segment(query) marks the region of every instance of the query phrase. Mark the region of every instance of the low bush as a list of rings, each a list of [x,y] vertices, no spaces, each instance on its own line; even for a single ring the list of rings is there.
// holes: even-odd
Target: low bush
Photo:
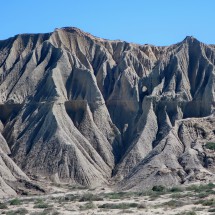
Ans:
[[[17,198],[10,200],[9,204],[12,205],[21,205],[21,200]]]
[[[183,192],[183,189],[179,187],[172,187],[169,191],[173,193],[178,192]]]
[[[215,212],[215,208],[211,208],[207,211],[210,212]]]
[[[8,208],[6,203],[1,203],[0,201],[0,209],[7,209]]]
[[[127,197],[128,195],[128,193],[124,192],[114,192],[110,193],[106,193],[105,196],[106,198],[113,199],[123,199]]]
[[[211,150],[215,150],[215,142],[207,142],[205,145],[206,148]]]
[[[80,197],[77,195],[71,194],[67,194],[64,198],[65,201],[77,201]]]
[[[49,203],[44,202],[44,200],[42,199],[37,199],[35,202],[34,208],[38,208],[43,209],[52,207],[52,205],[47,204]]]
[[[203,192],[215,192],[211,190],[214,188],[215,188],[215,185],[212,183],[207,183],[209,184],[199,185],[192,185],[186,188],[187,191],[201,192],[205,191]]]
[[[109,203],[105,203],[107,204],[99,205],[98,208],[113,209],[122,209],[137,208],[138,206],[138,204],[136,203],[121,203],[117,204]]]
[[[80,199],[79,202],[92,201],[103,201],[103,198],[99,196],[94,195],[90,193],[88,193],[84,194]]]
[[[164,192],[165,191],[165,187],[161,185],[157,185],[159,186],[154,186],[152,189],[153,191],[158,192]]]
[[[200,200],[194,203],[197,204],[202,204],[204,206],[215,206],[215,199],[208,199],[204,200]]]
[[[89,189],[87,187],[83,186],[78,186],[70,185],[67,187],[71,190],[84,190]]]
[[[187,211],[189,212],[185,211],[177,214],[178,215],[197,215],[195,211]]]
[[[46,203],[42,203],[34,205],[34,208],[38,208],[42,209],[51,207],[52,206]]]

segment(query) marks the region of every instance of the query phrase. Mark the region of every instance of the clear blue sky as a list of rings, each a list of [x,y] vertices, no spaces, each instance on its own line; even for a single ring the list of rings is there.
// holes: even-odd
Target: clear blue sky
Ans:
[[[109,39],[119,39],[141,44],[147,43],[157,45],[169,45],[183,40],[187,35],[191,35],[203,42],[211,44],[215,44],[215,0],[75,0],[13,0],[2,0],[0,16],[1,23],[0,32],[0,39],[2,40],[20,33],[39,33],[52,31],[56,28],[70,26],[77,27],[96,36]]]

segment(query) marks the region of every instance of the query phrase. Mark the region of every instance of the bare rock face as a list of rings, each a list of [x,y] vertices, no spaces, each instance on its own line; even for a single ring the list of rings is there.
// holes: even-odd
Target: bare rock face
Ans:
[[[117,184],[122,189],[146,189],[160,183],[168,186],[200,180],[214,180],[214,160],[213,151],[208,151],[204,146],[207,141],[215,141],[214,123],[215,79],[215,46],[205,45],[192,37],[188,37],[180,43],[167,47],[158,47],[147,45],[130,44],[122,41],[110,41],[98,38],[74,28],[63,28],[47,34],[23,34],[0,42],[0,130],[1,134],[0,138],[2,151],[10,153],[13,160],[25,173],[33,175],[42,175],[58,183],[65,182],[93,187],[113,183]]]
[[[18,194],[26,194],[30,193],[34,194],[42,192],[44,192],[44,190],[37,185],[32,183],[28,177],[26,175],[12,160],[7,154],[10,153],[9,147],[5,145],[6,142],[0,133],[0,198],[6,198],[10,197],[15,196]]]

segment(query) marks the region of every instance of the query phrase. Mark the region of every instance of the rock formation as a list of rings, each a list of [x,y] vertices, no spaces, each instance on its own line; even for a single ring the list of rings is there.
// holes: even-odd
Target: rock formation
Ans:
[[[26,175],[11,159],[7,154],[10,154],[10,149],[9,149],[5,140],[0,133],[0,198],[6,198],[10,197],[15,196],[18,194],[22,194],[26,195],[32,193],[30,194],[35,194],[43,192],[45,192],[45,190],[41,188],[37,185],[31,182],[31,180]]]
[[[138,45],[120,41],[112,41],[98,38],[74,28],[62,28],[46,34],[22,34],[0,42],[0,127],[1,157],[0,168],[5,169],[5,158],[15,165],[6,154],[10,154],[14,162],[27,174],[44,176],[58,183],[64,183],[79,184],[92,187],[103,185],[114,184],[123,189],[147,189],[157,184],[174,185],[201,180],[214,180],[215,171],[213,167],[215,160],[213,151],[208,150],[203,146],[209,141],[215,141],[214,119],[215,83],[215,46],[203,44],[191,36],[179,43],[168,47],[157,47],[150,45]],[[26,176],[17,166],[12,169],[23,176],[27,180]],[[1,182],[0,192],[4,192],[7,182]],[[0,181],[3,175],[1,170]],[[7,193],[13,192],[9,189]]]

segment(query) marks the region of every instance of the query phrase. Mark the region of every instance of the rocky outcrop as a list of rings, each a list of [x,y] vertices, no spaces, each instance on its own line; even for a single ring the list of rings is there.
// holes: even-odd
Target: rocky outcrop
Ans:
[[[0,133],[0,135],[0,175],[0,195],[1,197],[4,196],[6,197],[16,195],[16,192],[5,182],[6,180],[11,181],[16,181],[16,179],[14,175],[13,174],[28,178],[21,171],[14,163],[6,154],[7,153],[10,151],[5,140],[4,139]],[[14,172],[18,170],[18,172]],[[9,165],[9,169],[8,167]]]
[[[171,186],[199,181],[207,182],[215,180],[213,167],[214,163],[214,152],[205,149],[204,144],[212,139],[214,142],[214,136],[213,127],[215,122],[214,115],[209,117],[199,118],[190,118],[178,120],[176,124],[147,156],[144,157],[119,185],[125,189],[133,189],[138,190],[144,187],[149,188],[153,187],[155,185],[160,185]],[[210,164],[208,166],[208,159]]]
[[[144,189],[149,188],[156,184],[173,185],[198,180],[214,180],[213,157],[203,146],[208,141],[215,141],[215,135],[213,131],[215,88],[215,51],[214,46],[205,45],[192,37],[188,37],[180,43],[167,47],[157,47],[149,45],[142,45],[130,44],[123,41],[111,41],[98,38],[74,28],[63,28],[47,34],[32,34],[18,35],[12,38],[0,42],[0,121],[0,130],[3,136],[2,147],[6,151],[11,150],[11,156],[18,166],[28,174],[42,175],[56,182],[68,182],[72,184],[80,184],[92,187],[113,182],[124,189]]]

